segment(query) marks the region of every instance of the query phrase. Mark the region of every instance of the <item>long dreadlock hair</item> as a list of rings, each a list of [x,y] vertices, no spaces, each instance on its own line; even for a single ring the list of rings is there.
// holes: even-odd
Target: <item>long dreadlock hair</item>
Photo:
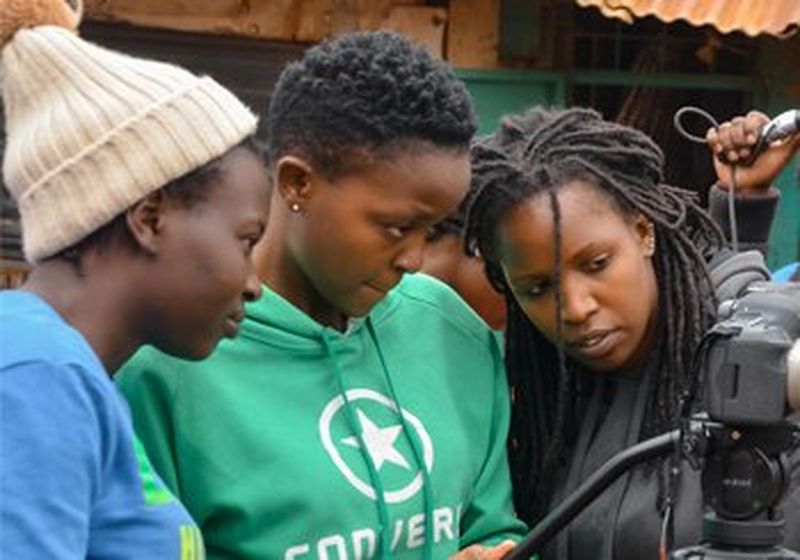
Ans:
[[[588,182],[606,195],[625,217],[641,214],[653,223],[656,243],[653,261],[658,287],[659,309],[655,339],[659,346],[647,354],[654,356],[646,365],[653,380],[640,433],[642,439],[674,428],[678,424],[682,403],[699,384],[692,361],[694,351],[713,318],[713,295],[703,253],[724,243],[720,230],[699,206],[694,193],[662,184],[663,154],[653,140],[635,129],[603,120],[597,112],[587,109],[549,110],[538,108],[523,114],[505,118],[497,132],[472,144],[473,180],[465,240],[469,249],[477,249],[485,259],[487,275],[495,288],[505,295],[508,314],[506,337],[506,365],[513,398],[509,450],[517,513],[532,524],[545,514],[549,505],[552,476],[566,446],[575,436],[582,417],[575,388],[583,368],[565,356],[563,345],[550,343],[528,320],[508,287],[496,251],[497,230],[504,216],[519,203],[539,195],[548,196],[554,220],[555,271],[553,281],[559,330],[563,324],[560,283],[561,217],[556,191],[575,179]],[[659,478],[659,502],[670,480]]]

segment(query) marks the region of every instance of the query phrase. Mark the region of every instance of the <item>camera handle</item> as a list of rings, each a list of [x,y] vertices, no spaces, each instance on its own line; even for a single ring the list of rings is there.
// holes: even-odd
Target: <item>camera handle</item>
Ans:
[[[647,440],[620,452],[606,462],[540,522],[533,529],[510,553],[505,556],[503,560],[526,560],[534,555],[571,521],[594,499],[632,467],[651,459],[666,455],[674,451],[681,439],[681,430],[676,430]]]

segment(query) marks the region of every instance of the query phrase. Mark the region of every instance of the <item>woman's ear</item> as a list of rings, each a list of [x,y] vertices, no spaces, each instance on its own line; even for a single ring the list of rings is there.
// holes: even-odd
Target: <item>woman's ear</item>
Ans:
[[[284,156],[278,160],[275,170],[275,177],[276,185],[281,196],[293,213],[301,213],[305,208],[311,195],[315,176],[313,168],[307,160],[296,156]]]
[[[149,194],[126,210],[125,218],[127,227],[135,244],[144,251],[151,254],[158,254],[160,236],[163,231],[167,201],[167,197],[161,189]]]
[[[634,228],[641,247],[646,257],[651,257],[654,255],[656,242],[655,229],[654,224],[647,218],[640,214],[635,219],[634,224]]]

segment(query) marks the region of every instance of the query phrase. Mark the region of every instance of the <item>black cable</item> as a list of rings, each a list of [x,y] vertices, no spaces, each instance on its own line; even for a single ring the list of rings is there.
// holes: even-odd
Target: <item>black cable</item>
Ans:
[[[684,127],[681,120],[686,114],[694,114],[706,119],[713,127],[715,130],[719,130],[719,123],[713,116],[704,110],[693,106],[685,106],[678,110],[674,115],[673,122],[676,129],[680,134],[690,141],[701,144],[706,144],[705,138],[689,133]],[[728,208],[730,231],[730,239],[733,252],[738,252],[739,248],[738,237],[738,230],[735,212],[735,206],[736,176],[737,165],[733,162],[727,161],[723,158],[719,158],[723,163],[727,163],[731,169],[731,183],[728,187]],[[761,151],[761,146],[757,145],[752,152],[753,156]],[[763,142],[764,137],[759,137],[759,143]]]
[[[514,549],[504,556],[504,560],[521,560],[530,558],[534,553],[538,553],[545,545],[592,501],[622,475],[638,464],[670,453],[682,440],[681,430],[675,430],[668,433],[652,438],[619,452],[606,462],[582,483],[539,523],[532,530]]]

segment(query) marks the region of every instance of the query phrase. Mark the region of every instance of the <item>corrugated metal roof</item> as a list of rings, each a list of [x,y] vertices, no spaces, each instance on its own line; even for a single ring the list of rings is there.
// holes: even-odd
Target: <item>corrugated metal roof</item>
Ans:
[[[581,7],[596,7],[606,16],[632,23],[635,17],[655,16],[668,23],[681,19],[697,26],[710,24],[725,34],[734,31],[741,31],[752,37],[764,33],[780,37],[796,33],[800,25],[800,0],[575,0]]]

